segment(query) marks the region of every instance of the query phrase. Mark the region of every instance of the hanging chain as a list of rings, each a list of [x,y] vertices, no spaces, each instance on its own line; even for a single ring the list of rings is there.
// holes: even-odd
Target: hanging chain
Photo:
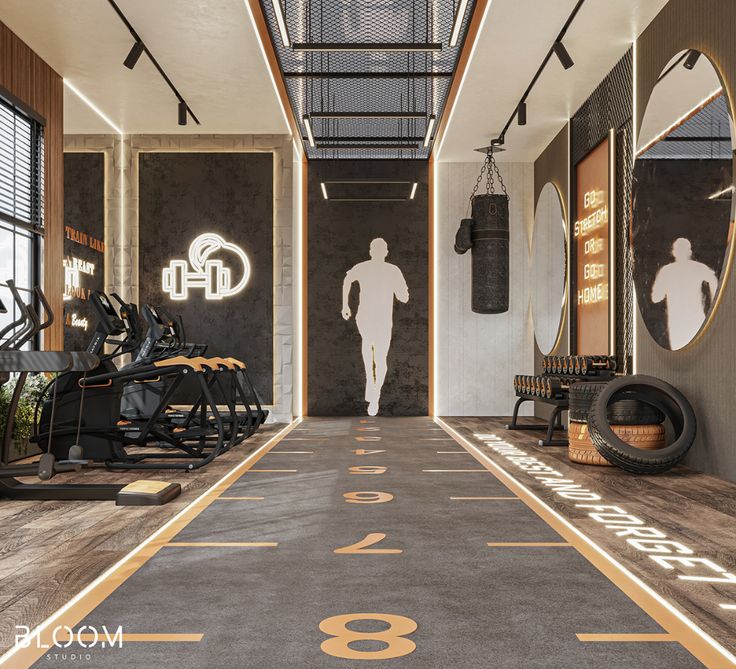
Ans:
[[[472,210],[472,205],[473,201],[476,196],[478,190],[483,179],[484,174],[489,166],[489,159],[488,155],[487,155],[480,172],[468,202],[467,215],[469,216]]]
[[[486,187],[486,194],[491,195],[495,194],[495,186],[494,171],[504,195],[508,197],[507,189],[505,185],[494,156],[494,148],[492,144],[487,154],[470,197],[468,205],[468,215],[472,210],[472,204],[485,175]]]

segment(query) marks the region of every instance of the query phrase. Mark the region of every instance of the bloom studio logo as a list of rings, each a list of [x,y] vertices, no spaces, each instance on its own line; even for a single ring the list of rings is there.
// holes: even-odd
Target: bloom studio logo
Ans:
[[[17,647],[24,648],[32,647],[48,651],[45,655],[45,659],[51,661],[80,662],[91,662],[93,649],[123,648],[123,632],[121,625],[113,632],[103,625],[100,629],[89,625],[83,625],[76,631],[65,625],[58,626],[51,631],[51,643],[42,643],[40,634],[23,625],[16,625],[16,631],[15,642]]]
[[[250,264],[246,253],[237,245],[226,241],[223,237],[214,233],[205,233],[194,239],[189,248],[188,256],[190,260],[174,259],[162,271],[162,288],[173,300],[182,301],[188,298],[190,288],[204,289],[206,300],[221,300],[236,294],[243,290],[250,277]],[[228,267],[221,257],[214,257],[216,254],[228,258]],[[237,281],[233,277],[240,277]]]

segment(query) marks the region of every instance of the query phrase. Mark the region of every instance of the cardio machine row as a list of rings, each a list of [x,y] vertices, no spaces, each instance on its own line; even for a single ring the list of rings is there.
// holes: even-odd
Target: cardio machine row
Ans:
[[[232,357],[205,357],[207,345],[187,343],[181,318],[173,318],[163,310],[146,305],[139,309],[114,294],[117,310],[104,292],[92,292],[91,299],[99,319],[86,352],[32,352],[20,350],[23,345],[53,322],[53,315],[40,289],[34,289],[37,300],[47,313],[43,324],[32,304],[25,304],[11,282],[7,282],[21,317],[0,333],[0,373],[21,372],[14,394],[19,396],[28,373],[44,371],[54,373],[36,406],[36,432],[31,439],[43,452],[38,464],[0,467],[0,496],[30,499],[117,499],[118,503],[163,503],[161,496],[147,502],[145,494],[129,496],[129,502],[93,488],[124,488],[106,484],[36,485],[21,484],[11,476],[31,475],[31,470],[44,480],[58,473],[103,466],[111,470],[162,469],[195,470],[254,434],[268,416],[248,375],[245,363]],[[170,406],[178,390],[186,386],[196,399],[184,411]],[[12,429],[12,415],[6,423],[6,442]],[[130,355],[132,362],[116,364],[123,355]],[[59,497],[53,496],[52,488],[58,489]]]

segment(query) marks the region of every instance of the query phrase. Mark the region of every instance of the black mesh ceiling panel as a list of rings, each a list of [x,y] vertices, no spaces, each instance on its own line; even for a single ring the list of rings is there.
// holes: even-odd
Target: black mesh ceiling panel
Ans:
[[[433,137],[424,146],[429,126],[431,137],[442,114],[476,0],[260,0],[295,116],[299,122],[307,155],[311,159],[427,159],[431,150]],[[311,146],[308,125],[311,129],[315,146]]]

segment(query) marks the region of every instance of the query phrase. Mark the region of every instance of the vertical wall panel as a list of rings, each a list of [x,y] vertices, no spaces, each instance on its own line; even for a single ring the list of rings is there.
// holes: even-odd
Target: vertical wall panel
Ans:
[[[687,463],[706,472],[731,480],[736,480],[736,454],[734,450],[733,387],[736,376],[736,287],[732,271],[722,289],[721,303],[708,328],[694,344],[680,351],[670,351],[658,346],[649,334],[637,310],[637,363],[639,372],[660,377],[680,388],[693,404],[698,419],[698,437],[687,458]],[[648,101],[659,75],[670,59],[684,49],[696,49],[706,54],[720,70],[730,102],[733,116],[736,82],[736,5],[733,0],[671,0],[642,34],[637,43],[637,128],[641,125]]]
[[[512,383],[514,374],[532,373],[533,339],[529,295],[529,237],[533,212],[533,164],[499,163],[510,198],[510,307],[507,313],[494,315],[474,314],[471,309],[471,252],[461,256],[453,251],[455,235],[461,219],[469,216],[469,197],[481,167],[481,163],[438,163],[436,167],[438,200],[437,219],[438,250],[436,280],[438,307],[438,326],[437,413],[444,416],[465,415],[510,415],[515,400]]]

